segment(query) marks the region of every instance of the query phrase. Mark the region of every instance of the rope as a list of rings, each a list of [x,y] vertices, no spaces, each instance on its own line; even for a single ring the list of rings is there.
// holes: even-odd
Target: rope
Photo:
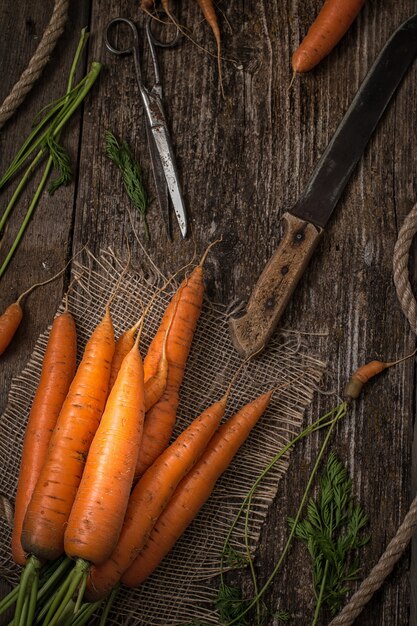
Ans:
[[[410,508],[398,530],[377,563],[355,593],[336,618],[332,620],[329,626],[350,626],[361,612],[374,593],[380,588],[404,552],[417,527],[417,495],[412,502]],[[393,276],[398,298],[403,312],[407,318],[414,332],[417,333],[417,304],[411,288],[409,277],[408,267],[410,248],[414,237],[417,232],[417,203],[406,218],[400,230],[394,250],[393,267]]]
[[[68,14],[69,0],[55,0],[54,9],[52,15],[43,35],[38,47],[35,52],[28,65],[15,85],[0,107],[0,130],[5,123],[14,113],[32,88],[42,72],[58,40],[64,29]]]

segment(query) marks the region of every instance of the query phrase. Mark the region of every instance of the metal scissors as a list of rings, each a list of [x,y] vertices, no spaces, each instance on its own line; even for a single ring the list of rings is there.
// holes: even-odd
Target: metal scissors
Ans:
[[[153,65],[155,82],[150,90],[144,85],[140,63],[139,34],[135,23],[128,18],[118,17],[109,22],[105,30],[105,43],[108,50],[118,56],[133,55],[137,82],[145,111],[146,119],[146,131],[157,195],[164,219],[168,237],[171,239],[171,231],[169,211],[169,194],[183,239],[187,233],[187,216],[180,186],[174,154],[163,105],[163,91],[156,51],[156,47],[168,48],[176,46],[180,33],[178,28],[175,37],[167,42],[160,41],[153,34],[151,28],[152,17],[148,15],[145,24],[145,30]],[[116,48],[110,41],[110,35],[117,25],[126,24],[131,32],[131,45],[124,48]]]

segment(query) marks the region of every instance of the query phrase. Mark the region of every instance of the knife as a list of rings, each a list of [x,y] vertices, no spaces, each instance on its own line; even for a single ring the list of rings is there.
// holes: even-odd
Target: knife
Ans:
[[[363,82],[335,133],[318,163],[315,170],[302,194],[292,209],[282,214],[283,236],[278,247],[264,269],[253,290],[245,309],[240,317],[230,319],[229,324],[233,345],[245,358],[263,350],[272,334],[323,233],[325,227],[367,143],[390,100],[417,53],[417,13],[401,25],[386,43]]]

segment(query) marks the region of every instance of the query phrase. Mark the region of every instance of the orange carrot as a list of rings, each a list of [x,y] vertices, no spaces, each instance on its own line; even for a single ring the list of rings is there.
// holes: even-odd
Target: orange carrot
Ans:
[[[0,317],[0,356],[4,352],[12,340],[23,318],[23,310],[21,304],[22,300],[34,290],[38,287],[43,286],[51,282],[61,275],[64,272],[68,265],[68,263],[65,267],[52,277],[44,281],[34,284],[19,296],[17,300],[6,308],[4,312]]]
[[[133,348],[135,341],[135,334],[138,329],[138,321],[133,326],[120,335],[115,345],[115,349],[111,364],[109,384],[109,391],[113,388],[115,382],[123,361],[126,356]]]
[[[138,346],[139,335],[132,349],[124,359],[115,383],[109,397],[99,426],[92,442],[83,474],[69,518],[65,534],[65,550],[67,555],[93,563],[102,563],[110,556],[116,545],[120,533],[132,486],[138,451],[142,435],[144,415],[144,395],[143,368]]]
[[[64,532],[82,474],[90,445],[99,424],[107,396],[111,361],[114,351],[114,334],[109,310],[107,306],[105,315],[91,336],[85,348],[84,353],[58,418],[57,424],[52,435],[46,460],[37,482],[24,520],[21,539],[24,550],[28,553],[36,555],[39,559],[52,560],[60,556],[64,548]]]
[[[142,444],[139,453],[136,471],[136,477],[140,477],[168,445],[174,428],[179,400],[179,391],[183,378],[186,364],[197,323],[201,312],[204,292],[204,283],[203,266],[211,244],[204,254],[200,262],[186,279],[182,282],[168,307],[161,324],[167,326],[171,314],[171,328],[167,339],[166,352],[168,363],[168,373],[166,387],[160,399],[146,414]],[[148,361],[145,357],[144,369]]]
[[[217,51],[217,59],[219,76],[219,80],[223,97],[224,97],[223,83],[222,79],[221,58],[221,37],[220,30],[217,18],[212,0],[197,0],[198,3],[206,20],[211,28],[216,41]]]
[[[202,276],[202,272],[194,270],[190,277],[182,284],[175,297],[178,298],[178,305],[177,312],[173,320],[167,347],[168,373],[165,389],[160,399],[146,414],[142,444],[139,453],[135,476],[139,478],[168,445],[175,424],[177,408],[179,401],[179,390],[182,380],[197,321],[201,311],[204,290]]]
[[[100,566],[92,567],[87,585],[88,601],[94,601],[105,597],[117,583],[144,546],[155,523],[171,497],[178,484],[200,457],[218,426],[225,411],[229,390],[221,400],[215,403],[203,412],[158,458],[148,469],[136,485],[131,495],[122,530],[117,546],[108,560]]]
[[[364,4],[365,0],[325,0],[324,4],[319,14],[309,30],[303,41],[293,55],[292,60],[292,67],[294,71],[300,73],[309,71],[319,63],[323,58],[329,54],[346,32],[353,22]]]
[[[18,299],[18,301],[8,306],[4,312],[0,317],[0,356],[4,352],[12,340],[23,317],[23,310]]]
[[[12,555],[16,563],[22,565],[26,564],[26,556],[21,544],[21,535],[23,520],[38,477],[47,455],[48,445],[60,411],[75,373],[76,365],[76,351],[77,343],[75,323],[71,314],[66,311],[54,319],[45,352],[39,384],[33,401],[26,430],[23,446],[15,505],[12,539]]]
[[[349,399],[357,399],[359,396],[365,384],[373,377],[381,373],[386,369],[398,364],[410,358],[416,354],[414,350],[411,354],[393,362],[384,362],[376,360],[370,362],[360,367],[352,374],[350,379],[346,385],[344,392],[345,397]]]
[[[151,574],[164,557],[168,553],[196,516],[200,509],[210,496],[217,480],[227,468],[234,456],[266,409],[272,396],[273,390],[262,395],[242,408],[220,428],[210,441],[202,457],[190,472],[182,479],[168,504],[160,516],[153,529],[145,546],[121,578],[122,583],[130,587],[137,587]]]

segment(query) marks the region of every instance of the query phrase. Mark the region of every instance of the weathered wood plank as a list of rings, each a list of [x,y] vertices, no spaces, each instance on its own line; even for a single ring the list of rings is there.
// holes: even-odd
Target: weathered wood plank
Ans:
[[[290,56],[320,5],[320,0],[222,3],[223,56],[225,100],[220,95],[215,61],[186,39],[177,50],[163,51],[160,56],[170,121],[194,239],[199,253],[213,238],[223,235],[223,243],[213,250],[208,265],[208,293],[211,298],[225,302],[245,298],[279,240],[278,215],[293,204],[384,41],[401,21],[417,10],[416,0],[386,0],[383,7],[369,2],[343,41],[327,60],[308,75],[297,78],[290,90]],[[281,323],[304,332],[328,332],[319,355],[329,363],[328,388],[339,390],[353,368],[372,357],[393,359],[411,351],[416,340],[400,311],[392,282],[392,255],[398,229],[416,198],[414,129],[417,116],[417,66],[413,66],[379,126],[341,200],[328,229]],[[43,259],[55,270],[67,256],[67,241],[74,252],[86,241],[94,251],[110,245],[116,250],[126,250],[126,236],[137,264],[142,255],[133,233],[119,176],[104,155],[103,136],[107,128],[130,142],[142,165],[151,197],[154,193],[144,130],[144,119],[130,60],[111,57],[103,46],[103,30],[108,20],[121,14],[142,21],[136,5],[127,0],[92,1],[90,59],[102,60],[107,65],[83,116],[78,189],[66,189],[42,207],[46,217],[38,215],[2,285],[0,300],[6,304],[39,275]],[[414,367],[411,361],[391,371],[373,383],[336,431],[332,446],[349,466],[357,496],[370,516],[372,539],[364,551],[363,574],[376,562],[406,512],[411,498],[411,445],[413,438]],[[299,445],[266,522],[256,562],[260,580],[265,581],[277,558],[287,533],[286,518],[294,513],[323,437],[317,436]],[[2,167],[9,158],[35,111],[62,85],[70,58],[68,49],[90,8],[88,1],[73,10],[72,23],[44,80],[17,117],[0,135]],[[296,545],[265,599],[271,610],[288,609],[294,624],[309,623],[313,607],[309,568],[304,549]],[[407,625],[410,603],[409,552],[357,622],[365,626]],[[31,297],[28,323],[4,362],[4,403],[10,378],[25,364],[38,333],[47,325],[61,295],[62,281]],[[153,240],[146,243],[138,216],[132,211],[132,221],[148,251],[163,271],[170,273],[192,256],[194,240],[181,241],[174,219],[174,243],[168,243],[155,201],[148,211]],[[25,36],[25,21],[32,20],[40,32],[47,20],[52,3],[35,2],[13,14],[9,0],[0,9],[8,36],[0,44],[1,58],[7,59],[7,80],[11,86],[11,37],[22,45],[18,63],[35,47]],[[190,28],[194,40],[215,51],[210,32],[195,3],[183,1],[175,9],[180,22]],[[335,400],[318,396],[307,419],[316,419]],[[76,121],[71,134],[70,151],[77,153]],[[146,52],[143,57],[148,71],[150,60]],[[242,576],[242,584],[248,589],[248,577]],[[59,230],[55,217],[59,209]]]

